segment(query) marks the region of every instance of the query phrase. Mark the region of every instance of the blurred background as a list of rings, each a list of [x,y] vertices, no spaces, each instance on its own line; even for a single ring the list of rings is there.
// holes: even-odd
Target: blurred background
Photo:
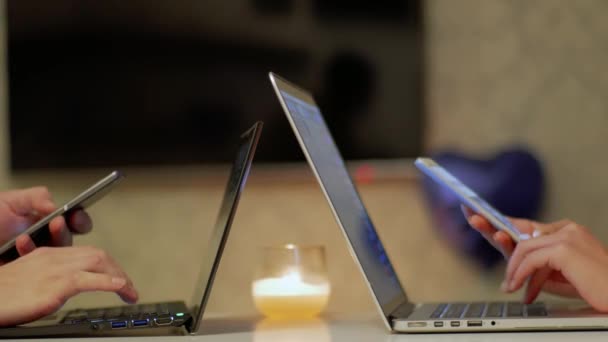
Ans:
[[[241,314],[255,313],[249,289],[261,247],[286,243],[326,245],[329,273],[333,289],[329,312],[373,310],[371,299],[320,190],[301,153],[266,77],[270,69],[313,91],[357,182],[359,189],[402,282],[412,300],[425,301],[512,298],[498,292],[503,265],[492,251],[464,228],[451,200],[438,196],[435,187],[420,181],[411,159],[422,154],[435,155],[506,213],[525,213],[544,220],[569,218],[589,226],[603,241],[608,242],[606,201],[608,162],[602,152],[608,141],[608,79],[603,61],[608,59],[608,3],[601,0],[512,0],[421,0],[347,1],[335,0],[143,1],[2,1],[0,23],[0,190],[46,184],[60,204],[113,168],[125,170],[129,178],[91,210],[96,230],[76,240],[76,244],[91,244],[107,249],[131,274],[143,301],[190,299],[198,267],[219,205],[238,134],[258,119],[266,123],[256,160],[238,212],[208,308],[211,312]],[[69,301],[69,307],[119,303],[111,295],[86,294]],[[517,207],[518,191],[534,188]]]

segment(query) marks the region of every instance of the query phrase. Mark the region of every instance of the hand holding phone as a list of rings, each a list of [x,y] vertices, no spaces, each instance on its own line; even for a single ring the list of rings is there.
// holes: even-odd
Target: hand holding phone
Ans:
[[[61,207],[33,224],[20,234],[28,234],[36,246],[48,246],[51,242],[51,233],[49,227],[51,221],[60,216],[65,216],[66,223],[70,221],[70,217],[77,211],[88,207],[101,198],[113,188],[124,176],[119,172],[114,171],[71,200]],[[20,256],[16,248],[17,237],[15,237],[0,247],[0,261],[5,262],[12,261]]]
[[[505,232],[516,242],[523,240],[529,239],[530,235],[520,232],[512,223],[512,222],[473,191],[450,173],[430,158],[419,158],[415,161],[415,165],[424,173],[440,185],[449,190],[458,197],[463,204],[486,219],[496,228]]]

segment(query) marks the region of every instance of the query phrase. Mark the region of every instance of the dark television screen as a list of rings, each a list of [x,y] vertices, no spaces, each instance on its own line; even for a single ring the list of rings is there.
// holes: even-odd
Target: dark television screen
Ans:
[[[59,168],[229,162],[239,134],[257,120],[266,122],[256,160],[270,162],[296,161],[304,157],[270,86],[267,73],[273,71],[313,91],[345,159],[375,159],[413,157],[421,151],[423,106],[422,0],[347,1],[341,0],[169,0],[155,1],[133,0],[7,0],[9,94],[11,162],[12,169]]]

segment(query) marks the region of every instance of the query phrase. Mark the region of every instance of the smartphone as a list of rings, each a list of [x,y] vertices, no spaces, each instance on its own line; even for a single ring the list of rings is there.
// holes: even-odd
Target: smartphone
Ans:
[[[507,218],[454,176],[430,158],[417,158],[415,164],[421,171],[443,187],[449,189],[459,198],[462,203],[471,209],[476,213],[484,217],[496,228],[505,232],[516,242],[530,238],[528,234],[521,233]]]
[[[50,234],[49,225],[50,221],[59,216],[63,216],[68,220],[70,215],[75,211],[89,207],[104,196],[116,185],[124,178],[124,175],[118,171],[114,171],[97,182],[65,204],[50,214],[41,219],[26,229],[22,234],[28,234],[37,246],[48,246],[51,238]],[[15,244],[17,236],[0,247],[0,260],[6,262],[11,261],[19,257]]]

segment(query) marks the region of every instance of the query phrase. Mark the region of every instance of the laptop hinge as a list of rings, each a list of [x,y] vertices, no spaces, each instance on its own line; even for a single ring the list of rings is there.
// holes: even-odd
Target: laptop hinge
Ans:
[[[189,334],[191,334],[193,333],[192,328],[193,330],[193,321],[194,319],[191,315],[184,323],[184,325],[183,325]]]
[[[392,319],[400,319],[407,318],[411,315],[415,308],[415,304],[408,302],[404,302],[395,309],[389,316]]]
[[[190,314],[188,319],[184,322],[183,327],[187,330],[188,334],[195,334],[196,332],[197,331],[193,331],[194,327],[194,321],[196,318],[194,317],[194,313],[198,313],[199,307],[198,305],[194,305],[187,308]]]

